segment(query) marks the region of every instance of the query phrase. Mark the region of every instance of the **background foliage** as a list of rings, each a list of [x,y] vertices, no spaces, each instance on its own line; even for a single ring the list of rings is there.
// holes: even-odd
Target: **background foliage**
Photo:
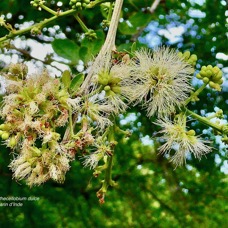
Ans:
[[[198,134],[213,142],[214,151],[199,162],[193,158],[189,158],[186,166],[175,169],[167,158],[157,155],[156,149],[159,143],[155,138],[158,127],[153,124],[153,120],[146,118],[145,114],[136,107],[118,118],[122,128],[132,131],[132,136],[126,139],[123,135],[116,134],[116,138],[119,143],[116,147],[113,176],[118,185],[115,189],[109,189],[104,206],[99,204],[95,194],[100,186],[100,180],[92,177],[92,171],[84,168],[77,159],[68,173],[64,184],[60,185],[52,182],[31,189],[22,183],[17,183],[12,179],[12,175],[7,166],[10,161],[9,151],[1,145],[0,168],[0,197],[12,196],[25,197],[35,196],[40,198],[36,201],[23,201],[23,207],[8,207],[0,206],[0,227],[151,227],[227,227],[228,221],[228,200],[227,155],[224,147],[217,138],[211,136],[211,129],[207,129],[196,121],[189,122]],[[217,107],[223,109],[226,119],[228,114],[227,54],[227,45],[226,28],[227,4],[225,0],[185,1],[162,0],[153,14],[146,9],[151,6],[152,1],[125,0],[116,42],[118,51],[129,50],[133,42],[137,41],[137,47],[146,46],[168,45],[181,50],[188,50],[197,55],[199,59],[197,69],[206,64],[217,65],[224,70],[224,87],[222,92],[213,92],[208,89],[200,96],[200,102],[191,104],[192,110],[202,114],[215,111]],[[106,12],[103,7],[99,7],[81,12],[80,16],[87,26],[96,31],[98,39],[94,42],[84,38],[82,30],[72,15],[59,20],[42,29],[42,35],[35,36],[28,33],[16,39],[9,44],[7,49],[1,49],[1,69],[10,62],[24,62],[38,70],[44,66],[54,74],[61,75],[57,62],[64,63],[65,67],[69,66],[73,73],[83,70],[91,58],[91,54],[96,55],[104,40],[106,32],[100,25]],[[0,15],[5,15],[7,22],[17,28],[38,22],[50,16],[47,12],[39,11],[31,6],[27,0],[9,0],[0,2]],[[70,8],[67,0],[57,1],[53,0],[45,3],[54,10],[66,10]],[[1,27],[0,36],[6,35],[7,31]],[[193,82],[198,87],[197,80]]]

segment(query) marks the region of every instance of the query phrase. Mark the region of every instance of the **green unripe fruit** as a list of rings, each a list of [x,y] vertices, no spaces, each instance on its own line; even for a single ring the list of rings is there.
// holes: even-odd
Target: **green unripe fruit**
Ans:
[[[191,54],[190,51],[187,51],[183,53],[183,56],[185,60],[188,60]]]
[[[197,75],[196,73],[196,78],[201,79],[202,79],[201,75],[198,73]]]
[[[111,90],[110,86],[105,86],[104,89],[106,92]]]
[[[204,76],[203,81],[206,85],[209,81],[209,78],[205,77]]]
[[[7,140],[8,139],[10,134],[8,132],[4,132],[1,136],[1,137],[3,140]]]

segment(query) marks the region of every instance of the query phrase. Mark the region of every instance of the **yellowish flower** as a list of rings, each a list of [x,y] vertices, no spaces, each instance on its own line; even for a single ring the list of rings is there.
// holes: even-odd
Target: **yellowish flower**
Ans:
[[[167,142],[159,148],[160,153],[165,154],[170,154],[171,150],[175,150],[175,154],[171,157],[171,161],[177,166],[182,165],[186,162],[186,158],[188,154],[192,153],[193,154],[195,158],[200,159],[204,155],[210,152],[211,152],[212,148],[204,143],[207,142],[195,135],[195,131],[191,130],[187,131],[186,128],[186,117],[182,115],[178,115],[177,119],[174,122],[170,120],[166,119],[160,119],[155,123],[163,128],[160,132],[160,133],[165,134],[161,137]]]

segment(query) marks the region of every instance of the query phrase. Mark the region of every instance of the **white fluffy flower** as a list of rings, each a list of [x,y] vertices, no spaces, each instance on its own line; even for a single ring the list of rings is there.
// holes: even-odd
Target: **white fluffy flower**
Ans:
[[[188,96],[188,94],[191,90],[191,86],[189,85],[189,81],[193,72],[193,68],[188,64],[178,57],[176,52],[167,48],[159,48],[153,52],[145,50],[136,51],[135,55],[136,59],[133,63],[132,71],[131,73],[134,79],[138,83],[132,88],[133,96],[133,100],[136,103],[142,102],[146,108],[149,117],[157,113],[158,117],[162,117],[170,115],[173,112],[175,112],[176,107],[180,107],[182,103]]]
[[[197,136],[195,136],[195,132],[196,131],[192,130],[187,131],[186,128],[186,117],[180,114],[174,122],[168,119],[158,120],[156,124],[162,127],[163,129],[159,132],[164,134],[162,138],[165,139],[166,143],[162,145],[159,149],[161,154],[170,154],[170,153],[172,149],[176,151],[174,155],[171,157],[171,161],[177,166],[179,165],[183,165],[186,161],[186,157],[189,153],[193,154],[195,158],[199,159],[204,155],[210,152],[212,148],[210,146],[206,145],[204,140]]]
[[[128,65],[130,64],[122,63],[117,63],[113,64],[111,57],[111,55],[106,55],[103,60],[98,63],[96,67],[94,67],[95,69],[92,81],[97,85],[93,88],[101,88],[101,90],[105,91],[105,96],[108,102],[115,108],[115,112],[117,113],[125,111],[130,100],[132,100],[131,95],[132,97],[131,89],[134,82],[130,74],[132,68]]]

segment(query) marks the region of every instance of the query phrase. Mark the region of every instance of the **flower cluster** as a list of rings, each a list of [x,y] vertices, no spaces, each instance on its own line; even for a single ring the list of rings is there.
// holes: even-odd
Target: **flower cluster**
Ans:
[[[193,130],[186,130],[186,116],[183,114],[179,114],[181,115],[177,115],[175,120],[173,121],[165,119],[161,119],[156,122],[156,124],[162,127],[161,133],[163,134],[162,138],[167,142],[159,148],[161,154],[170,154],[172,150],[176,151],[174,155],[171,157],[171,161],[177,166],[179,165],[183,165],[185,163],[187,155],[191,153],[197,158],[199,159],[204,155],[210,152],[212,148],[205,144],[205,141],[195,135],[195,131]]]
[[[12,64],[9,68],[9,72],[5,75],[6,79],[6,89],[7,93],[4,97],[2,108],[0,114],[5,123],[0,125],[0,135],[6,142],[7,146],[15,150],[20,151],[19,155],[11,162],[10,166],[14,173],[14,177],[19,180],[25,178],[29,185],[38,184],[42,183],[50,178],[58,182],[62,182],[65,174],[69,167],[69,162],[74,158],[69,152],[70,149],[67,144],[60,142],[61,138],[60,134],[55,131],[57,127],[65,126],[68,121],[69,112],[72,108],[68,101],[70,98],[68,93],[65,89],[61,87],[60,79],[52,78],[45,71],[40,75],[35,75],[28,77],[27,73],[27,69],[25,65],[17,64]]]
[[[69,162],[74,160],[76,152],[81,152],[84,166],[89,167],[98,171],[98,163],[108,157],[113,155],[113,151],[115,144],[109,137],[110,131],[113,135],[113,120],[115,116],[126,111],[130,104],[140,104],[147,110],[148,116],[157,115],[159,119],[156,123],[164,129],[159,132],[164,133],[165,144],[160,147],[161,153],[170,154],[173,149],[177,151],[171,159],[176,165],[183,164],[189,151],[198,158],[212,150],[209,146],[205,145],[203,140],[196,136],[194,130],[186,131],[186,118],[184,114],[179,115],[174,122],[170,120],[172,115],[176,115],[176,111],[180,112],[181,108],[191,92],[190,80],[193,73],[193,68],[185,59],[195,61],[195,56],[180,57],[177,52],[168,48],[158,48],[153,52],[145,50],[136,51],[134,58],[130,59],[129,55],[121,53],[116,53],[114,58],[111,53],[106,53],[100,61],[95,61],[88,71],[91,77],[83,82],[83,77],[71,79],[70,72],[64,74],[63,79],[50,77],[46,71],[40,74],[28,76],[28,68],[22,64],[13,64],[9,66],[8,72],[4,73],[6,90],[0,114],[5,123],[0,126],[0,136],[10,148],[19,153],[11,163],[10,167],[14,173],[14,177],[18,180],[26,179],[29,185],[41,184],[49,179],[59,182],[64,181],[65,175],[70,167]],[[61,135],[59,129],[63,128],[68,125],[65,135]]]

